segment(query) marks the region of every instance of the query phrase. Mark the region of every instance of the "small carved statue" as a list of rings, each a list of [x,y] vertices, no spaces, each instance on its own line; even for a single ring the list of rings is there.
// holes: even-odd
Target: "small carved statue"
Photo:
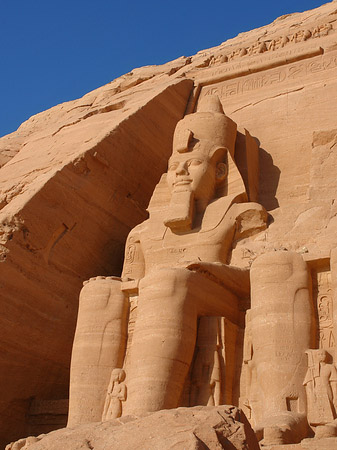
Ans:
[[[220,350],[218,343],[217,333],[212,332],[218,328],[218,317],[201,317],[199,321],[198,334],[196,346],[196,353],[191,376],[190,406],[201,405],[213,406],[222,404],[221,392],[223,387],[221,383],[223,377],[219,354]]]
[[[331,23],[327,23],[315,27],[312,32],[312,36],[313,38],[317,38],[328,35],[329,33],[332,29],[333,28]]]
[[[333,364],[327,362],[328,353],[323,349],[319,349],[315,350],[311,349],[306,351],[308,358],[308,370],[303,384],[306,388],[308,403],[308,421],[312,426],[323,425],[332,422],[336,417],[337,395],[337,371]]]
[[[232,51],[228,56],[228,60],[232,60],[237,58],[238,57],[246,56],[247,52],[246,48],[237,48],[237,49]]]
[[[122,402],[125,402],[126,398],[126,387],[124,382],[125,376],[125,370],[116,368],[112,370],[110,382],[108,388],[102,417],[102,421],[105,421],[120,417],[122,414]]]
[[[280,48],[283,48],[289,41],[288,37],[285,34],[284,36],[280,36],[275,39],[271,40],[271,41],[268,46],[268,50],[274,51]]]
[[[300,30],[296,32],[290,37],[290,42],[292,42],[296,43],[305,41],[309,39],[312,35],[310,30]]]
[[[253,44],[247,49],[248,55],[256,55],[262,53],[263,53],[268,50],[265,42],[262,42],[258,41]]]

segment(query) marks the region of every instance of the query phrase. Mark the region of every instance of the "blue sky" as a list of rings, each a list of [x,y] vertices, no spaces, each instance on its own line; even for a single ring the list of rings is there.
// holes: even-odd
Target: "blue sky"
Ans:
[[[280,15],[315,8],[326,2],[314,0],[248,1],[211,0],[205,1],[193,0],[144,0],[140,1],[100,0],[0,0],[0,47],[1,55],[0,84],[2,104],[0,111],[0,137],[16,130],[21,123],[32,115],[49,108],[59,103],[77,98],[92,90],[137,67],[154,64],[161,64],[183,55],[190,56],[203,49],[215,46],[241,32],[268,24]]]

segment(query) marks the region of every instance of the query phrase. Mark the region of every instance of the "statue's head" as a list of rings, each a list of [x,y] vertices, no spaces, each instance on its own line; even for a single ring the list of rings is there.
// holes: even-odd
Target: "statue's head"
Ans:
[[[318,349],[316,353],[317,362],[326,362],[327,360],[328,355],[325,349]]]
[[[308,355],[308,367],[312,367],[319,364],[320,363],[327,362],[329,357],[329,356],[326,350],[321,348],[322,349],[310,349],[305,351]]]
[[[124,381],[126,375],[124,370],[120,368],[116,368],[112,370],[111,375],[111,382],[120,382]]]
[[[167,181],[171,192],[177,192],[188,191],[193,192],[195,200],[203,199],[208,200],[213,197],[216,187],[223,183],[227,175],[227,151],[233,156],[236,136],[236,124],[225,115],[218,97],[212,96],[202,103],[198,112],[185,116],[176,126],[173,143],[173,152],[168,165]]]
[[[228,151],[233,157],[236,135],[236,124],[225,115],[218,97],[208,97],[201,103],[198,112],[185,116],[176,126],[173,143],[173,151],[169,161],[167,176],[167,181],[172,197],[171,205],[173,210],[166,221],[167,226],[174,228],[187,227],[191,225],[194,203],[198,202],[205,206],[214,196],[217,188],[225,182],[227,175],[227,159]],[[186,217],[184,220],[182,210],[185,205]],[[178,212],[180,207],[180,211],[176,219],[174,209]]]

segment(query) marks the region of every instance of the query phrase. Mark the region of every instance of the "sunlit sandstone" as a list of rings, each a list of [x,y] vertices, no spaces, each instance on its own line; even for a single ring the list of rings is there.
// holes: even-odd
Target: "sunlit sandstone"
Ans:
[[[1,277],[1,345],[3,353],[0,442],[6,443],[21,436],[34,435],[65,425],[69,362],[75,323],[78,293],[83,280],[88,279],[82,291],[73,351],[69,428],[58,434],[62,448],[81,442],[79,426],[90,432],[90,423],[103,420],[102,427],[150,414],[168,407],[174,416],[179,407],[218,408],[223,404],[240,406],[253,426],[262,447],[323,449],[336,447],[336,250],[337,246],[336,159],[337,134],[335,97],[337,80],[336,1],[309,12],[282,17],[263,28],[244,33],[212,49],[161,66],[140,68],[79,99],[56,107],[28,120],[17,132],[0,140]],[[225,435],[204,439],[197,432],[189,443],[203,442],[217,448]],[[37,448],[57,446],[52,436],[28,441]],[[127,235],[123,272],[121,277],[122,255]],[[18,329],[26,340],[18,339]]]

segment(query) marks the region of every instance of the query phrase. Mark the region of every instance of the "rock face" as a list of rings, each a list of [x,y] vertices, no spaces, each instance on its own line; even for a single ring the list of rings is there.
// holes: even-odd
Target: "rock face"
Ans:
[[[164,170],[169,153],[174,126],[183,114],[193,81],[164,79],[161,85],[140,92],[138,102],[133,95],[129,102],[125,100],[125,109],[95,114],[72,125],[44,124],[49,113],[42,113],[41,121],[36,119],[41,129],[38,136],[33,133],[21,150],[1,168],[0,182],[2,195],[0,257],[1,261],[0,290],[2,324],[1,328],[2,368],[0,377],[5,389],[0,400],[0,411],[3,435],[25,435],[30,427],[25,418],[32,398],[48,400],[64,399],[68,397],[70,355],[77,314],[77,298],[84,279],[97,274],[118,274],[122,263],[124,243],[130,228],[146,218],[146,207],[155,184]],[[69,114],[77,114],[82,108],[75,103],[62,108],[75,109]],[[93,95],[93,99],[100,95],[102,103],[109,100],[102,93]],[[151,165],[144,155],[151,156]]]
[[[123,449],[127,450],[142,449],[160,450],[177,449],[187,449],[202,450],[207,449],[258,450],[259,446],[253,431],[244,415],[239,409],[232,406],[221,406],[217,407],[207,407],[181,408],[170,410],[165,410],[142,417],[131,416],[106,422],[79,426],[53,432],[45,436],[41,436],[40,440],[30,438],[25,442],[7,445],[6,450],[59,450],[67,448],[74,450],[86,449],[101,450],[108,448],[112,450]],[[18,445],[17,449],[13,445]]]
[[[337,4],[333,1],[313,11],[281,17],[268,26],[242,34],[212,49],[159,66],[138,69],[86,95],[28,119],[15,133],[0,139],[0,327],[1,364],[0,445],[20,437],[39,433],[37,424],[31,421],[34,405],[68,398],[69,366],[77,312],[77,299],[83,280],[98,276],[120,276],[128,232],[148,217],[145,211],[156,184],[165,171],[177,122],[186,114],[202,110],[202,103],[217,95],[227,116],[239,126],[231,157],[237,176],[231,179],[231,188],[259,206],[236,215],[237,236],[228,240],[227,263],[238,269],[238,278],[230,278],[241,294],[236,316],[227,310],[223,317],[199,320],[195,351],[209,355],[195,360],[181,404],[206,404],[198,370],[208,365],[210,354],[213,354],[213,387],[221,382],[221,402],[240,404],[260,436],[266,428],[265,445],[288,439],[289,443],[315,431],[317,438],[332,439],[336,419],[335,373],[337,324],[336,181],[337,152],[336,92],[337,89]],[[184,192],[175,197],[180,213],[163,217],[168,225],[187,226],[192,216]],[[214,279],[220,276],[192,260],[190,270]],[[191,142],[192,136],[183,130],[175,141],[177,152]],[[155,214],[166,195],[160,183],[156,199],[148,207]],[[221,361],[226,361],[226,381],[217,378]],[[221,347],[212,330],[228,330],[221,333],[224,345]],[[292,372],[297,380],[282,387]],[[135,294],[132,284],[124,285],[131,297]],[[215,347],[220,359],[214,364],[214,355],[209,349]],[[124,384],[121,371],[113,383]],[[275,267],[287,267],[288,272],[275,271]],[[50,423],[50,431],[63,421]],[[263,211],[269,211],[268,228]],[[249,278],[243,274],[251,272],[251,296]],[[49,431],[45,423],[40,431]],[[253,236],[250,229],[261,232]],[[274,367],[266,365],[272,358]]]

